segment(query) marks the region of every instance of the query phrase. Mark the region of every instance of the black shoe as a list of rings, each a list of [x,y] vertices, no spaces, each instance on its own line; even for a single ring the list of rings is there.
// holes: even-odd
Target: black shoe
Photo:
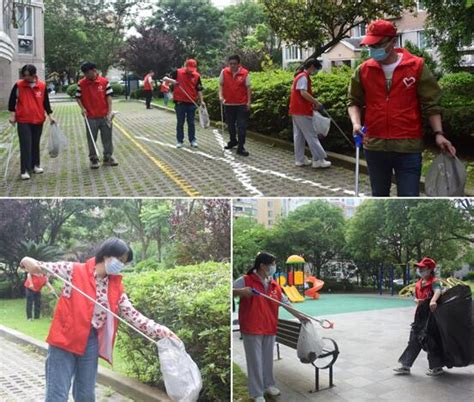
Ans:
[[[117,166],[120,164],[112,157],[108,157],[110,158],[104,158],[103,163],[106,166]]]
[[[230,150],[237,146],[238,144],[238,142],[230,141],[225,148],[226,150]]]
[[[244,149],[239,149],[238,151],[237,149],[237,154],[241,156],[248,157],[250,155],[249,152]]]
[[[90,160],[90,165],[91,169],[98,169],[100,168],[100,164],[99,159],[95,158],[94,158]]]

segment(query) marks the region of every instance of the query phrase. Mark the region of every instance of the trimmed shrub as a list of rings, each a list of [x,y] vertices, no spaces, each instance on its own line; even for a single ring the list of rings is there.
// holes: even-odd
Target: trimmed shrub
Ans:
[[[474,271],[469,271],[471,272],[468,272],[464,278],[464,280],[470,281],[474,281]]]
[[[440,79],[439,83],[443,90],[442,105],[447,108],[454,108],[459,107],[474,106],[474,74],[466,72],[447,74]]]
[[[203,389],[200,400],[214,400],[219,401],[230,400],[230,298],[229,265],[211,262],[199,265],[173,268],[169,270],[151,271],[124,276],[124,281],[127,293],[138,311],[173,330],[184,342],[187,350],[201,370],[203,381]],[[136,334],[130,328],[122,326],[118,339],[118,345],[129,367],[129,371],[141,381],[157,386],[163,387],[163,382],[159,368],[156,346]]]
[[[125,87],[122,85],[118,83],[112,83],[111,86],[114,93],[114,97],[117,96],[121,96],[125,94]]]
[[[132,91],[130,95],[131,98],[134,99],[145,99],[145,91],[143,86],[140,86],[139,88]],[[155,88],[153,90],[153,97],[155,98],[162,97],[162,96],[159,90]]]
[[[75,98],[78,86],[78,84],[72,84],[68,86],[66,92],[71,98]]]

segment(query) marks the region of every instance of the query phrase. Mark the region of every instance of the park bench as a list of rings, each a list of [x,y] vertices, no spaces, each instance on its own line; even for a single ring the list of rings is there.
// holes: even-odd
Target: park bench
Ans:
[[[315,370],[315,390],[308,391],[312,393],[320,391],[319,378],[319,370],[329,369],[329,387],[334,387],[333,378],[333,366],[337,359],[339,354],[339,349],[337,344],[332,338],[323,338],[325,341],[325,346],[321,355],[317,356],[316,360],[311,363]],[[280,351],[280,344],[296,350],[300,331],[301,329],[301,323],[298,321],[294,321],[282,319],[278,319],[278,330],[276,338],[276,343],[278,360],[281,360]]]

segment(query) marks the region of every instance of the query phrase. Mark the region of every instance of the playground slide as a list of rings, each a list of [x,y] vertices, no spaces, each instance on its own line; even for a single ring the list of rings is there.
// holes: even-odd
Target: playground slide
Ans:
[[[309,289],[305,291],[305,295],[314,299],[319,299],[320,295],[319,292],[322,288],[324,285],[324,281],[318,279],[312,276],[311,276],[306,279],[307,284],[308,283],[312,283],[312,287]]]
[[[282,288],[285,293],[291,302],[301,302],[305,301],[305,299],[299,292],[295,286],[282,286]]]

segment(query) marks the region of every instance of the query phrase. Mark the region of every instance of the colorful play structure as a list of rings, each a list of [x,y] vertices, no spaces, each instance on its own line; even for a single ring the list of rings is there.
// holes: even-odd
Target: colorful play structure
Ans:
[[[276,279],[286,295],[291,302],[304,302],[305,298],[303,294],[313,299],[319,299],[320,295],[319,291],[321,290],[324,285],[324,281],[320,280],[313,276],[305,274],[304,265],[305,267],[305,261],[303,257],[296,255],[291,255],[286,262],[286,272],[279,271],[276,275]],[[309,288],[305,290],[305,282]]]

